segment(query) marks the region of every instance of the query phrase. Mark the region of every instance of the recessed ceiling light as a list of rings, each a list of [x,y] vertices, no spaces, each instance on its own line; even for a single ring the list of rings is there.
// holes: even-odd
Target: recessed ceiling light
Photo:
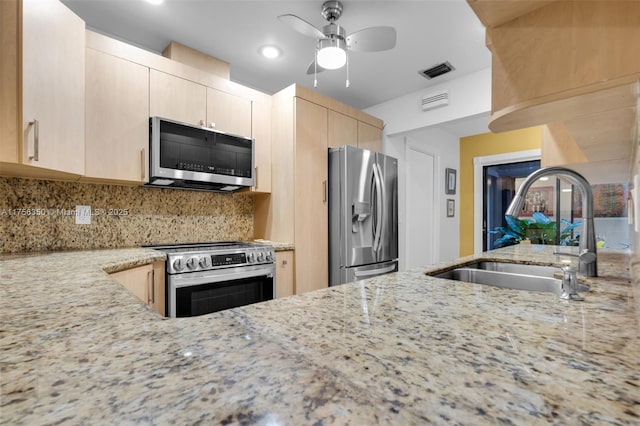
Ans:
[[[280,56],[281,52],[279,48],[269,45],[265,45],[267,46],[262,46],[259,50],[260,54],[265,57],[269,59],[274,59]]]
[[[149,3],[154,5],[158,5],[162,3],[163,3],[164,0],[145,0]]]

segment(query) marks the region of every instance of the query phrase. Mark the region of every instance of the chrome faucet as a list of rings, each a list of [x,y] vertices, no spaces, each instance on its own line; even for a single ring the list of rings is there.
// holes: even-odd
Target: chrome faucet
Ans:
[[[595,231],[593,217],[593,194],[592,189],[588,181],[580,174],[568,168],[554,166],[554,167],[541,168],[529,175],[521,185],[505,213],[505,215],[517,218],[525,203],[525,196],[532,184],[542,177],[552,175],[558,175],[564,177],[572,184],[578,187],[581,191],[583,207],[582,214],[582,228],[579,246],[579,255],[575,255],[567,253],[554,252],[555,254],[575,256],[579,257],[579,272],[584,275],[593,277],[597,276],[597,257]]]

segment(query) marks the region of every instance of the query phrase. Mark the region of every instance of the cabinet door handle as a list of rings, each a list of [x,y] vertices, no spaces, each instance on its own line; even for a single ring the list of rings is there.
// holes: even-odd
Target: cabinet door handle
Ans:
[[[29,122],[28,124],[33,126],[34,130],[33,154],[31,154],[30,146],[28,143],[28,159],[36,161],[39,161],[39,120],[35,119]]]
[[[156,305],[155,304],[155,269],[152,269],[151,272],[151,298],[152,304]]]
[[[154,271],[153,269],[147,272],[147,304],[151,305],[155,303],[155,299],[154,278]]]
[[[144,147],[141,151],[140,155],[141,165],[141,180],[144,181],[146,177],[145,165],[146,163],[145,159],[146,155],[145,156],[146,150]]]
[[[323,203],[326,203],[327,201],[328,196],[327,191],[328,190],[327,186],[327,182],[325,179],[323,182]]]

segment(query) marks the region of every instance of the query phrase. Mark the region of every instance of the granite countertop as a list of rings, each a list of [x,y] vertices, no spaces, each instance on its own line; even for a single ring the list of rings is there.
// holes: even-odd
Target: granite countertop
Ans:
[[[637,282],[630,284],[629,275],[638,276],[638,263],[631,263],[635,273],[630,274],[628,253],[600,251],[599,278],[586,280],[593,287],[582,302],[564,302],[552,294],[510,290],[428,277],[423,270],[396,273],[300,295],[193,318],[169,319],[160,317],[103,272],[158,260],[158,253],[145,249],[124,249],[0,257],[0,296],[3,303],[0,334],[1,374],[0,424],[272,424],[487,424],[638,424],[640,420],[640,308]],[[523,262],[559,263],[548,247],[523,245],[494,251],[488,257]]]
[[[268,240],[260,239],[258,239],[253,241],[268,244],[274,247],[274,251],[287,251],[294,250],[295,247],[293,243],[280,242],[276,242]]]

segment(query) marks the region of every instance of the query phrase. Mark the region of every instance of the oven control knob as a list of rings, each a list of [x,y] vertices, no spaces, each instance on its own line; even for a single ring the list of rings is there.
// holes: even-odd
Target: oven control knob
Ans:
[[[264,261],[264,254],[263,252],[259,252],[257,255],[257,261],[260,262]]]
[[[179,272],[183,270],[185,266],[185,263],[183,258],[178,258],[174,260],[173,264],[173,268],[177,271]]]
[[[211,261],[210,257],[206,256],[202,256],[199,260],[199,264],[201,268],[210,268],[211,266]]]
[[[273,261],[273,254],[271,252],[267,252],[266,255],[266,261],[270,261],[269,262]]]
[[[197,268],[198,266],[198,258],[194,256],[195,257],[191,257],[187,260],[186,265],[188,269],[193,270]]]
[[[249,252],[247,255],[247,262],[249,263],[253,263],[255,260],[255,256],[253,252]]]

